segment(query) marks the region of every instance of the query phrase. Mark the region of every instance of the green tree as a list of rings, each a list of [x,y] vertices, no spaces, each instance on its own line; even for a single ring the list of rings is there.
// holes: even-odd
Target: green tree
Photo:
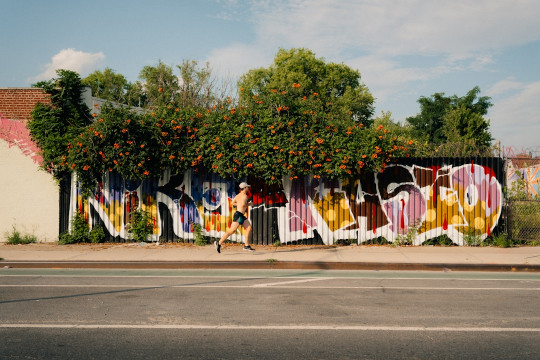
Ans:
[[[477,97],[480,92],[480,88],[477,86],[472,89],[463,97],[459,98],[455,95],[452,98],[452,103],[454,107],[463,106],[467,109],[474,113],[479,114],[483,116],[487,115],[489,108],[493,105],[490,97],[485,96],[477,98]]]
[[[422,143],[433,144],[441,144],[444,140],[444,136],[442,128],[443,119],[444,115],[449,107],[451,102],[450,98],[444,96],[444,93],[436,93],[429,97],[422,97],[417,101],[420,105],[420,113],[415,116],[406,118],[406,121],[414,128],[413,133],[416,140]]]
[[[490,146],[492,139],[489,129],[489,120],[486,120],[481,114],[477,113],[463,105],[460,105],[454,109],[449,110],[444,116],[443,121],[443,131],[448,142],[452,142],[454,143],[466,140],[475,142],[479,147],[486,148]]]
[[[448,134],[454,137],[473,139],[483,146],[488,146],[491,141],[491,136],[489,132],[489,121],[483,118],[492,104],[489,97],[477,97],[480,91],[479,87],[474,87],[463,97],[459,97],[455,95],[447,97],[442,93],[436,93],[429,97],[422,97],[417,101],[420,105],[420,113],[415,116],[409,117],[405,120],[413,127],[413,135],[417,142],[426,146],[438,146],[449,141]],[[445,116],[447,124],[445,126]],[[453,126],[455,130],[451,130]]]
[[[145,107],[148,101],[144,86],[141,82],[138,81],[134,83],[128,83],[126,86],[126,93],[125,97],[126,99],[125,103],[130,106],[139,107]]]
[[[241,88],[242,104],[237,107],[219,108],[204,114],[199,137],[202,161],[205,166],[226,177],[237,177],[251,176],[264,179],[268,183],[276,183],[287,177],[292,180],[311,174],[316,178],[346,178],[365,171],[381,171],[392,158],[406,155],[405,147],[383,125],[368,128],[348,117],[337,120],[332,118],[332,114],[318,93],[306,93],[301,83],[293,82],[287,86],[283,84],[283,91],[271,87],[264,96],[254,92],[250,97],[242,93],[246,90]]]
[[[215,93],[216,80],[212,76],[212,71],[208,62],[206,63],[204,67],[199,67],[198,62],[194,60],[184,60],[181,65],[177,65],[178,70],[180,71],[179,92],[176,97],[176,106],[183,108],[189,107],[194,108],[200,107],[207,108],[220,101],[221,101]]]
[[[157,108],[170,105],[177,108],[209,108],[214,104],[224,100],[217,93],[217,88],[219,81],[212,76],[212,71],[208,62],[202,68],[196,60],[184,60],[182,64],[175,66],[179,72],[179,76],[175,75],[174,68],[159,61],[157,66],[145,66],[141,71],[139,75],[139,81],[126,84],[126,103],[132,106]]]
[[[72,124],[50,128],[52,136],[62,136],[60,143],[44,142],[46,149],[55,153],[49,160],[56,168],[67,171],[76,171],[84,190],[91,190],[106,172],[115,172],[130,180],[158,177],[165,169],[177,174],[191,168],[198,172],[200,167],[229,178],[257,177],[270,184],[279,183],[286,177],[292,180],[308,175],[318,178],[344,178],[368,171],[382,171],[394,157],[407,156],[407,142],[393,130],[391,122],[367,127],[358,117],[363,116],[368,123],[373,99],[366,88],[358,85],[359,74],[341,65],[328,65],[317,59],[307,49],[282,53],[291,63],[277,57],[280,66],[301,67],[302,71],[284,73],[285,77],[277,72],[271,78],[277,87],[269,86],[264,82],[254,82],[252,88],[240,89],[240,104],[233,103],[231,99],[215,96],[208,66],[200,70],[195,62],[185,62],[180,67],[181,81],[172,73],[172,68],[161,63],[156,67],[144,67],[140,77],[144,82],[133,83],[133,88],[146,103],[149,111],[137,112],[123,107],[117,108],[109,104],[102,107],[100,116],[92,122],[87,108],[85,117],[80,118],[73,117]],[[78,86],[67,85],[71,93],[68,103],[47,108],[50,112],[75,106],[80,99],[82,85],[79,78]],[[44,83],[52,90],[68,95],[56,82]],[[244,80],[267,70],[260,69],[247,73]],[[366,95],[358,99],[351,97],[353,93]],[[319,66],[319,77],[310,65]],[[71,80],[76,81],[79,75],[67,73],[74,76]],[[303,57],[307,62],[300,66]]]
[[[291,85],[297,84],[297,91],[294,95],[298,102],[308,98],[314,94],[318,97],[329,122],[336,122],[351,120],[370,126],[372,122],[371,118],[374,111],[374,98],[365,85],[360,82],[360,73],[343,64],[327,63],[321,58],[317,58],[311,50],[301,48],[288,50],[281,49],[277,52],[273,63],[270,67],[251,70],[240,78],[238,85],[241,91],[239,100],[241,105],[249,104],[253,96],[258,96],[259,100],[266,103],[275,97],[274,92],[290,91]],[[276,108],[283,104],[271,104]]]
[[[157,107],[161,105],[166,105],[174,102],[179,91],[178,77],[174,73],[172,67],[159,61],[157,66],[144,66],[139,75],[146,97],[146,102],[143,107]]]
[[[158,176],[162,170],[161,156],[165,150],[161,135],[162,131],[157,125],[155,118],[149,113],[137,113],[125,108],[115,108],[107,103],[101,110],[100,117],[93,123],[79,130],[67,145],[65,151],[65,160],[59,165],[64,166],[66,170],[77,172],[79,181],[85,189],[92,189],[101,178],[105,172],[115,172],[130,180],[142,179],[149,176]]]
[[[377,127],[381,125],[385,128],[395,136],[404,141],[409,141],[412,137],[412,127],[408,124],[403,124],[396,122],[392,119],[392,113],[389,111],[382,111],[381,114],[374,119],[374,126]]]
[[[42,166],[56,176],[60,169],[59,165],[64,161],[67,147],[73,136],[90,123],[92,118],[90,111],[82,99],[83,84],[78,74],[68,70],[57,70],[58,77],[48,81],[38,82],[32,86],[41,88],[50,95],[51,105],[38,103],[32,111],[32,120],[28,122],[27,127],[33,139],[42,151],[44,161]]]
[[[122,103],[126,103],[126,92],[128,87],[128,83],[125,77],[120,74],[116,74],[111,68],[106,68],[102,73],[98,69],[82,80],[83,84],[91,87],[93,96],[115,102]]]

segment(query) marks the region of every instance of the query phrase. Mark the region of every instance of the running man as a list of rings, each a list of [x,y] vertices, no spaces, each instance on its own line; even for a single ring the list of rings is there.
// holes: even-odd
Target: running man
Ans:
[[[248,193],[250,186],[246,182],[242,182],[239,186],[240,191],[234,198],[232,202],[232,206],[236,206],[236,211],[233,216],[233,221],[228,231],[223,235],[219,241],[214,241],[217,252],[220,253],[222,244],[237,230],[240,225],[242,225],[246,231],[245,242],[243,249],[247,251],[256,251],[249,244],[252,231],[252,226],[246,215],[248,210],[248,207],[253,205],[253,201],[249,201]]]

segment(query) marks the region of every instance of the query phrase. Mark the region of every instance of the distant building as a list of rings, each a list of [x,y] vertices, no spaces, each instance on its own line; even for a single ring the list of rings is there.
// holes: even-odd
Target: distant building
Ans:
[[[507,160],[507,184],[509,188],[512,188],[512,184],[519,179],[524,182],[525,186],[530,197],[538,197],[540,193],[539,187],[540,181],[540,157],[532,157],[532,155],[527,153],[521,153]]]
[[[0,88],[0,174],[0,220],[0,241],[6,241],[6,233],[12,231],[13,227],[22,233],[34,234],[41,241],[53,241],[57,239],[59,230],[59,202],[58,187],[52,176],[44,171],[40,170],[42,159],[39,148],[33,143],[25,124],[31,119],[31,113],[34,107],[38,102],[50,104],[49,96],[40,88]]]
[[[26,125],[31,118],[31,112],[37,103],[50,104],[50,97],[40,88],[33,88],[29,87],[13,88],[0,88],[0,220],[0,242],[6,241],[6,233],[11,231],[14,226],[22,233],[27,233],[36,235],[40,241],[56,241],[59,234],[59,188],[52,175],[39,168],[43,160],[38,147],[32,140]],[[99,114],[100,108],[106,101],[92,96],[91,90],[88,86],[82,96],[85,103],[90,108],[92,113]]]

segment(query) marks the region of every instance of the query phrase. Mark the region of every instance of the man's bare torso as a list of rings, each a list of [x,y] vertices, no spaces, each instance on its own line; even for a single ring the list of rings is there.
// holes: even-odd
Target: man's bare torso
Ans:
[[[242,213],[246,213],[247,210],[249,205],[248,197],[246,193],[244,192],[240,192],[240,193],[236,195],[232,202],[232,206],[236,206],[237,211]]]

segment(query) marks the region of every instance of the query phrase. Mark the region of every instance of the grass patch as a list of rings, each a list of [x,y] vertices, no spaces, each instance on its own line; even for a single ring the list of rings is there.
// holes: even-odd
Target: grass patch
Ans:
[[[12,231],[7,233],[6,235],[7,239],[7,244],[13,245],[24,244],[36,243],[37,242],[37,238],[35,235],[31,234],[23,234],[19,231],[17,230],[15,226],[12,226]]]
[[[58,241],[60,245],[63,245],[79,243],[98,243],[104,241],[105,235],[102,227],[97,227],[91,230],[85,220],[83,214],[78,213],[72,218],[71,229],[72,229],[70,233],[65,233],[61,234]]]
[[[202,226],[198,223],[193,222],[192,224],[194,237],[194,241],[195,245],[200,246],[205,246],[210,244],[210,238],[203,235],[202,228]]]
[[[506,233],[501,233],[488,237],[483,241],[483,245],[488,246],[492,246],[506,248],[514,246],[513,242],[511,240]]]

